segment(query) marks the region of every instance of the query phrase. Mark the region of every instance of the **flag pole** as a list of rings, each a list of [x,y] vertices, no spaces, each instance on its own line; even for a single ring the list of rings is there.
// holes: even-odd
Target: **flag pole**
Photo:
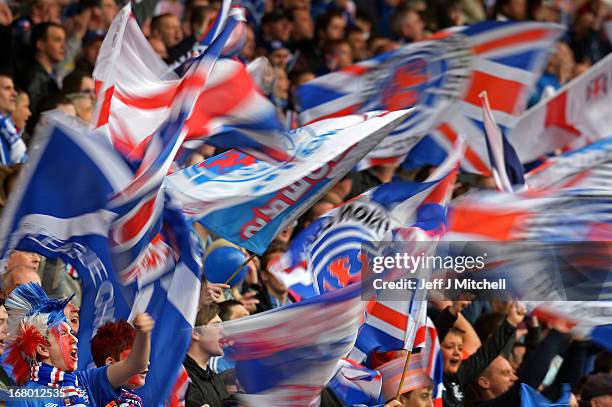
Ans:
[[[403,386],[406,375],[408,371],[409,364],[411,356],[412,351],[408,351],[406,355],[406,357],[402,375],[398,388],[395,399],[399,402],[402,393],[401,390]]]
[[[256,255],[257,254],[253,253],[239,266],[225,282],[226,285],[241,271],[243,267],[247,265]]]

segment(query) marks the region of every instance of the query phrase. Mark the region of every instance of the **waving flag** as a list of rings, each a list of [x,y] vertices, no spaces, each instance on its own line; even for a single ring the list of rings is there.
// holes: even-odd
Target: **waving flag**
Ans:
[[[271,164],[233,150],[176,173],[168,178],[168,188],[182,203],[184,212],[193,219],[197,219],[210,230],[228,240],[257,253],[263,253],[275,235],[298,217],[352,168],[356,162],[360,159],[408,115],[410,111],[399,111],[390,113],[375,113],[343,117],[318,123],[298,129],[286,135],[295,145],[290,151],[291,159],[279,164]]]
[[[131,14],[128,3],[115,18],[102,46],[94,72],[98,100],[96,105],[95,124],[96,130],[110,139],[117,150],[131,161],[139,162],[151,136],[168,118],[177,95],[184,84],[153,51]],[[223,59],[218,61],[201,89],[194,107],[186,122],[187,131],[186,140],[198,140],[207,138],[207,142],[221,148],[238,148],[264,159],[281,160],[287,158],[285,151],[290,144],[282,132],[283,127],[272,104],[261,94],[243,64],[229,59]],[[219,56],[242,25],[240,13],[230,13],[224,29],[213,41],[221,47],[214,52]],[[209,46],[204,54],[211,53]]]
[[[537,160],[541,156],[559,149],[570,150],[584,146],[602,138],[612,136],[612,55],[608,55],[588,70],[568,83],[552,97],[541,102],[524,113],[518,120],[515,126],[508,135],[508,139],[515,149],[520,159],[523,163]]]
[[[352,347],[362,313],[360,284],[352,286],[260,314],[222,324],[223,339],[226,344],[225,353],[236,361],[236,377],[247,393],[238,397],[249,406],[306,406],[317,405],[318,395],[325,384],[334,376],[339,359],[347,354]]]
[[[553,301],[551,302],[526,302],[527,305],[537,317],[546,322],[560,322],[566,324],[574,334],[589,339],[594,342],[612,352],[612,326],[609,319],[612,315],[612,302],[608,301]]]
[[[485,131],[485,137],[489,159],[494,179],[499,190],[509,192],[513,192],[513,185],[524,184],[523,169],[521,164],[514,150],[503,135],[496,124],[492,114],[486,91],[484,91],[479,95],[482,100],[483,120]]]
[[[606,138],[580,149],[571,151],[559,156],[551,157],[526,175],[526,182],[532,190],[541,190],[551,188],[579,188],[612,190],[612,138]]]
[[[463,29],[440,40],[418,42],[311,81],[298,88],[297,95],[301,111],[300,116],[301,122],[310,122],[330,117],[371,109],[395,109],[413,106],[417,108],[415,115],[404,122],[386,141],[392,146],[397,139],[399,147],[392,157],[397,157],[408,153],[411,147],[425,135],[431,135],[415,147],[422,156],[439,158],[434,162],[426,161],[436,165],[441,162],[459,134],[466,136],[468,146],[462,167],[471,172],[490,174],[483,135],[484,131],[478,96],[483,90],[487,91],[493,103],[491,107],[497,123],[502,126],[502,132],[513,125],[516,117],[525,106],[529,93],[544,65],[546,57],[562,30],[561,26],[537,23],[509,22],[483,22]]]
[[[222,0],[220,8],[214,20],[208,27],[206,31],[202,33],[193,46],[186,54],[179,57],[176,62],[169,67],[170,70],[181,71],[185,71],[193,60],[193,58],[203,53],[221,33],[225,29],[228,24],[228,17],[231,15],[240,15],[240,21],[246,21],[243,8],[237,7],[231,8],[232,0]],[[227,57],[233,56],[241,50],[246,38],[246,24],[241,22],[228,41],[223,50],[222,55]]]
[[[338,363],[339,370],[329,383],[328,386],[342,402],[345,406],[362,405],[378,405],[384,403],[381,392],[382,376],[379,371],[368,369],[350,360],[346,359],[341,359]]]

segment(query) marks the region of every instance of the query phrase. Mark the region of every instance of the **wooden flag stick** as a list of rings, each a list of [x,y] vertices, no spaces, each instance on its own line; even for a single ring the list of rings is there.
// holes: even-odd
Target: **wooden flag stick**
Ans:
[[[253,253],[239,266],[227,280],[224,284],[228,285],[230,281],[241,271],[243,267],[247,265],[256,255],[257,254]]]
[[[397,392],[395,399],[399,402],[401,397],[402,392],[401,392],[408,369],[411,355],[412,351],[408,351],[406,355],[406,358],[403,370],[402,377],[401,377]]]

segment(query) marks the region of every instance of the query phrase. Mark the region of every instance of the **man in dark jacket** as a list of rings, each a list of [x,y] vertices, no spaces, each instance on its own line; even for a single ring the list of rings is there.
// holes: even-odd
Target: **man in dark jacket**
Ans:
[[[218,315],[219,307],[214,303],[204,307],[198,312],[190,346],[183,364],[191,380],[186,393],[186,407],[200,407],[207,404],[211,407],[221,407],[230,396],[225,387],[223,380],[209,368],[208,363],[211,356],[223,356],[223,350],[220,343],[219,329],[217,325],[221,320]]]
[[[465,360],[462,360],[463,342],[461,331],[451,328],[444,338],[441,344],[444,366],[444,376],[443,381],[445,389],[443,399],[445,407],[459,407],[464,405],[465,391],[468,385],[479,376],[500,353],[515,334],[517,325],[523,320],[525,313],[525,308],[513,303],[508,312],[506,319],[475,353]]]

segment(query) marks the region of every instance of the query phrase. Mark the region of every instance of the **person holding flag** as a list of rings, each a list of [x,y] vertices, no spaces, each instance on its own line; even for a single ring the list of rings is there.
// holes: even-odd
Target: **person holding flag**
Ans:
[[[111,365],[76,372],[78,359],[77,339],[73,334],[64,314],[64,309],[69,300],[51,300],[40,286],[32,282],[18,287],[12,292],[6,303],[9,319],[10,342],[6,362],[12,365],[17,384],[40,392],[54,397],[24,399],[12,401],[9,405],[17,406],[40,407],[52,405],[73,406],[83,407],[105,405],[121,397],[120,387],[126,383],[135,375],[145,370],[149,362],[150,338],[154,322],[147,313],[137,314],[133,322],[136,334],[130,355],[125,359]]]

